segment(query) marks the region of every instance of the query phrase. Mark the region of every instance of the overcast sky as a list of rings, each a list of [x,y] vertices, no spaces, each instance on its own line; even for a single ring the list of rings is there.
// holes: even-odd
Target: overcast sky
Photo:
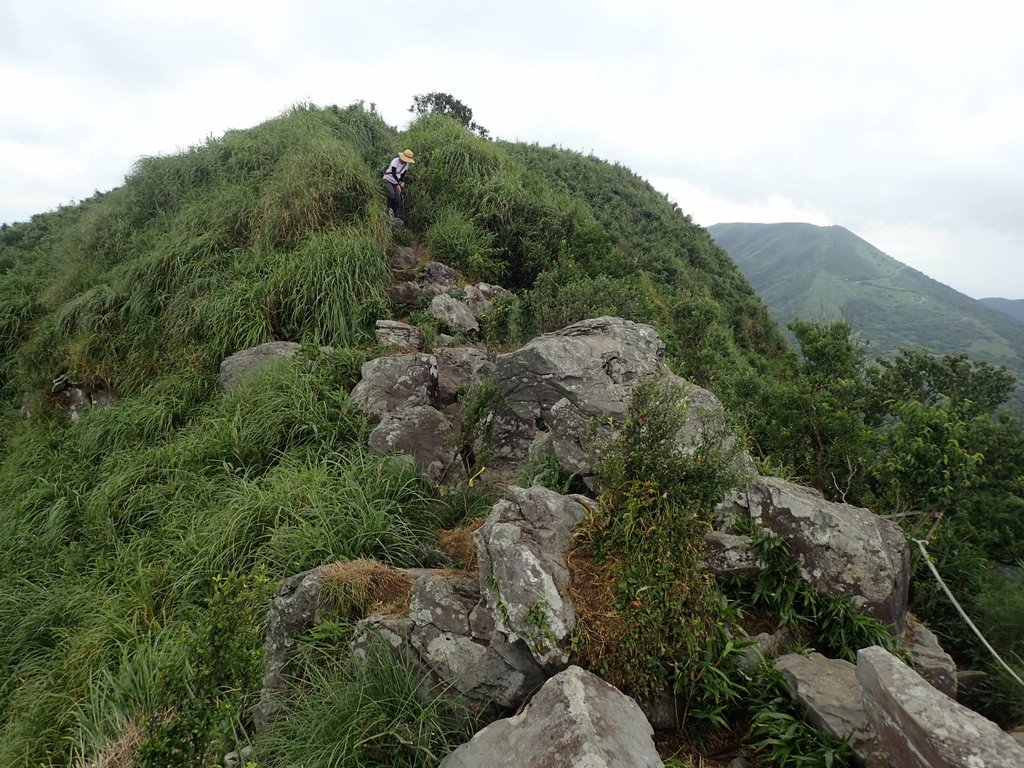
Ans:
[[[234,128],[248,128],[306,100],[319,105],[375,102],[387,121],[402,128],[415,93],[450,92],[474,109],[474,118],[497,137],[560,145],[628,165],[672,198],[699,223],[802,221],[845,226],[890,255],[969,295],[1024,298],[1024,53],[1016,3],[899,0],[847,2],[623,0],[485,2],[455,1],[178,0],[171,2],[2,0],[0,15],[0,222],[13,222],[119,185],[139,156],[172,153]]]

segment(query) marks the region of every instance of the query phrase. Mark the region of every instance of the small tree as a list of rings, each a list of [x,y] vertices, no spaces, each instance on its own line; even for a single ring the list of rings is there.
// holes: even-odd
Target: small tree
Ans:
[[[413,104],[409,107],[409,112],[419,115],[430,114],[439,114],[453,118],[464,127],[485,139],[490,137],[489,131],[484,127],[473,121],[473,112],[471,108],[450,94],[439,92],[432,92],[414,96]]]

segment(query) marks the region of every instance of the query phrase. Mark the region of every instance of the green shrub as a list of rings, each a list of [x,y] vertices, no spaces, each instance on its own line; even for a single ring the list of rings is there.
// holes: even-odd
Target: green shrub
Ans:
[[[684,718],[692,714],[713,725],[723,725],[722,708],[738,698],[741,689],[728,676],[723,680],[713,671],[724,656],[730,656],[721,633],[725,610],[712,576],[701,567],[703,540],[715,507],[737,480],[727,457],[717,448],[720,436],[706,429],[701,441],[686,453],[676,446],[676,437],[686,418],[685,397],[662,379],[640,382],[632,395],[626,419],[613,443],[602,449],[600,479],[606,489],[599,499],[599,511],[585,524],[580,535],[581,546],[596,565],[596,582],[606,582],[611,605],[597,606],[583,593],[574,643],[576,655],[618,687],[644,700],[671,689],[685,701]],[[611,609],[615,621],[597,620]]]

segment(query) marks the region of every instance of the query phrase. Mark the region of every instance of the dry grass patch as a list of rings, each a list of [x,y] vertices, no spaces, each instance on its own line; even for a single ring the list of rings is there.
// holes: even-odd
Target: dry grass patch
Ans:
[[[626,633],[626,626],[615,607],[616,594],[621,573],[621,562],[610,558],[598,564],[585,548],[578,546],[566,555],[571,577],[569,592],[576,614],[576,624],[573,641],[573,653],[576,662],[586,668],[602,674],[606,659],[614,657],[616,647]],[[623,681],[608,680],[614,685],[621,685]]]
[[[328,597],[337,607],[340,613],[361,617],[371,615],[404,615],[408,613],[411,589],[416,578],[399,569],[370,559],[359,558],[351,561],[334,563],[324,567],[325,590]]]
[[[458,527],[439,531],[438,534],[440,547],[458,563],[468,570],[476,571],[478,567],[474,535],[484,522],[486,518],[480,518]]]

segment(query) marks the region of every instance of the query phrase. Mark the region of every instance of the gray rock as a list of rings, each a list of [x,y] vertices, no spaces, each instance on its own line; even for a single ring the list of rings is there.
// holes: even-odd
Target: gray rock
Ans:
[[[817,653],[807,655],[789,654],[776,659],[775,666],[785,680],[791,696],[804,708],[809,723],[829,735],[849,742],[858,758],[869,768],[888,765],[888,758],[871,725],[862,699],[855,666],[848,661],[829,659]]]
[[[495,365],[488,359],[485,351],[474,347],[446,347],[436,351],[438,367],[438,395],[441,405],[448,405],[456,402],[461,391],[472,393],[484,379],[490,378]]]
[[[475,536],[484,604],[490,613],[496,629],[512,641],[520,640],[525,643],[539,664],[549,671],[559,670],[567,661],[566,651],[558,645],[575,627],[575,612],[567,594],[570,576],[565,554],[574,547],[573,530],[586,513],[585,506],[572,499],[540,486],[526,489],[510,485],[504,499],[495,504],[490,514]]]
[[[729,534],[716,531],[710,531],[704,535],[705,550],[702,561],[703,567],[713,573],[716,577],[731,578],[755,575],[764,569],[764,563],[759,561],[751,549],[751,540],[749,536]]]
[[[423,289],[420,285],[413,281],[398,281],[388,288],[387,292],[392,305],[402,308],[408,309],[417,308],[422,304],[424,293]]]
[[[300,348],[298,343],[283,341],[272,341],[234,353],[222,361],[220,367],[219,382],[223,391],[228,392],[234,389],[245,376],[277,360],[291,359]]]
[[[393,270],[398,271],[410,270],[417,266],[418,261],[415,249],[411,247],[398,247],[389,259],[390,266]]]
[[[903,639],[904,648],[910,653],[915,668],[921,676],[941,692],[955,699],[957,695],[957,671],[955,663],[950,655],[944,651],[935,635],[912,614],[908,612],[906,629]]]
[[[303,572],[284,580],[279,586],[268,613],[265,644],[266,666],[263,683],[258,702],[251,712],[257,733],[279,718],[283,708],[280,702],[280,695],[285,690],[288,672],[297,651],[296,637],[312,628],[323,620],[321,598],[326,581],[324,567]]]
[[[431,406],[422,405],[407,408],[398,412],[386,415],[369,435],[369,447],[377,454],[396,453],[410,458],[420,478],[429,485],[436,488],[443,483],[457,483],[465,480],[465,471],[455,449],[455,444],[451,423],[444,415]]]
[[[285,579],[280,583],[267,613],[265,648],[266,667],[258,702],[252,709],[253,722],[258,733],[281,717],[283,709],[279,698],[285,690],[298,648],[298,637],[312,629],[326,619],[336,616],[337,606],[329,598],[331,593],[326,589],[331,582],[346,574],[363,578],[367,590],[379,585],[387,586],[386,592],[400,591],[412,586],[414,580],[432,572],[421,569],[398,569],[371,561],[360,560],[349,563],[333,563],[308,570]]]
[[[907,542],[898,526],[873,514],[869,510],[827,501],[818,492],[775,478],[761,478],[737,492],[732,501],[735,508],[746,511],[753,521],[786,539],[794,556],[800,564],[802,576],[823,594],[849,596],[864,612],[893,627],[898,635],[904,628],[909,586],[909,555]]]
[[[483,283],[466,286],[464,290],[462,300],[476,316],[492,309],[494,300],[499,297],[508,294],[507,290],[500,286]]]
[[[736,440],[727,429],[722,405],[711,393],[672,375],[662,361],[664,345],[653,328],[617,318],[605,317],[577,322],[561,330],[535,338],[517,351],[498,357],[493,379],[508,407],[523,421],[533,421],[551,431],[553,451],[563,469],[586,476],[593,473],[600,445],[614,434],[616,424],[623,422],[633,390],[640,381],[661,375],[666,386],[677,387],[686,406],[686,422],[677,435],[677,448],[684,453],[692,451],[697,444],[710,441],[725,452],[732,452]],[[743,458],[742,467],[752,466],[748,456]]]
[[[457,273],[451,268],[439,262],[433,261],[425,265],[420,271],[416,278],[416,282],[425,294],[429,295],[449,293],[457,289]]]
[[[399,354],[381,357],[367,362],[361,368],[361,381],[353,388],[350,397],[352,403],[372,420],[378,421],[385,416],[411,407],[432,405],[436,404],[437,382],[437,361],[433,355],[421,354]]]
[[[792,644],[794,640],[793,635],[787,628],[783,627],[770,634],[766,632],[759,633],[751,638],[752,644],[745,647],[741,650],[737,664],[743,671],[752,676],[756,673],[761,664],[768,660],[774,659],[780,655],[782,651]]]
[[[413,585],[409,617],[370,617],[357,623],[352,642],[353,657],[365,661],[372,658],[369,650],[375,645],[412,665],[422,679],[424,696],[438,695],[458,699],[482,712],[494,714],[517,707],[542,684],[546,676],[522,644],[511,644],[495,632],[489,615],[480,608],[480,590],[476,581],[435,574],[422,577]]]
[[[394,347],[403,351],[414,352],[418,351],[422,345],[422,335],[419,329],[409,324],[391,320],[377,320],[376,325],[376,338],[378,343],[386,347]]]
[[[451,327],[460,329],[467,333],[474,333],[479,331],[479,325],[471,310],[462,302],[445,293],[439,293],[433,297],[428,310],[432,316],[446,323]]]
[[[246,764],[251,758],[253,754],[253,747],[247,746],[238,751],[233,751],[224,756],[223,763],[224,768],[244,768]]]
[[[558,331],[538,336],[518,350],[498,357],[494,379],[508,406],[523,420],[547,419],[553,406],[562,399],[569,399],[586,417],[601,416],[622,419],[625,415],[629,396],[636,383],[663,370],[664,345],[652,327],[612,317],[601,317],[579,322]]]
[[[441,768],[621,768],[627,767],[654,768],[663,765],[654,745],[652,728],[635,702],[593,674],[573,666],[552,678],[540,689],[521,714],[495,722],[475,735],[471,741],[461,746],[441,762]]]
[[[905,664],[881,647],[873,646],[859,651],[856,674],[862,689],[863,700],[870,722],[896,765],[908,768],[999,768],[1024,765],[1024,749],[995,724],[940,692]]]

